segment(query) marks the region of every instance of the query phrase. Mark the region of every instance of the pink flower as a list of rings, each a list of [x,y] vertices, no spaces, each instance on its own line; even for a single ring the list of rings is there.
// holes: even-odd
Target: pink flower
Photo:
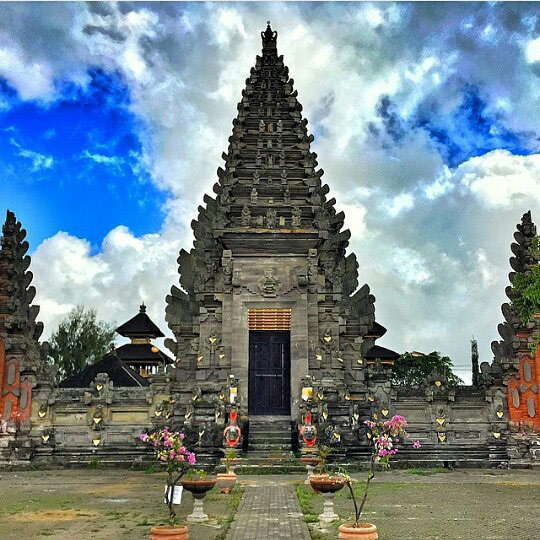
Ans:
[[[421,447],[421,444],[419,440],[415,440],[413,443],[413,448],[417,449]]]
[[[144,433],[142,433],[139,437],[139,439],[143,442],[147,442],[148,438],[148,434]]]
[[[173,450],[172,449],[169,453],[169,457],[170,459],[174,459],[176,455],[176,452]]]

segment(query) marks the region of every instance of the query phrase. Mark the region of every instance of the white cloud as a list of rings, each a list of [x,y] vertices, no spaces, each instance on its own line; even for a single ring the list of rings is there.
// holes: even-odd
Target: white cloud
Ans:
[[[429,280],[431,275],[421,254],[414,250],[409,248],[397,248],[393,250],[393,270],[401,277],[403,282],[405,285],[414,284],[420,284]]]
[[[414,198],[412,194],[408,193],[401,193],[395,197],[385,205],[389,216],[395,217],[399,214],[404,211],[409,210],[414,207]]]
[[[472,158],[460,165],[454,173],[455,179],[468,189],[486,206],[495,208],[500,207],[518,207],[525,208],[531,200],[540,200],[540,153],[526,156],[514,155],[506,150],[494,150],[482,156]]]
[[[528,62],[532,63],[540,61],[540,37],[533,40],[528,41],[525,50],[526,57]]]
[[[117,156],[107,156],[102,154],[92,153],[85,149],[81,155],[84,159],[88,159],[94,162],[102,165],[107,166],[113,169],[118,173],[120,173],[125,162],[124,158]]]
[[[92,255],[90,244],[85,240],[60,232],[42,242],[33,255],[32,268],[35,276],[34,283],[38,292],[37,303],[41,305],[40,319],[45,323],[46,335],[50,334],[64,315],[79,303],[96,309],[100,318],[121,324],[136,314],[141,301],[145,301],[150,315],[165,333],[167,329],[163,321],[165,306],[165,297],[173,283],[178,281],[176,257],[181,243],[179,239],[153,233],[136,238],[126,227],[119,226],[112,230],[105,238],[99,252]]]
[[[51,98],[54,92],[54,68],[43,59],[28,59],[24,53],[19,47],[4,36],[0,37],[0,75],[6,79],[13,85],[20,95],[21,99],[37,99],[35,98],[47,99]]]
[[[35,151],[30,150],[22,147],[14,138],[11,138],[9,143],[19,149],[18,155],[22,157],[31,161],[31,171],[36,172],[43,169],[48,169],[54,166],[54,160],[52,156],[48,156]]]

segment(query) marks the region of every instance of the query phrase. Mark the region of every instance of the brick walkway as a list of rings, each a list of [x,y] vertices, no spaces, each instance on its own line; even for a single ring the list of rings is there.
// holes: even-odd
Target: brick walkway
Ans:
[[[291,540],[310,540],[310,535],[307,526],[303,520],[296,494],[292,486],[275,483],[265,485],[261,483],[261,485],[247,487],[237,513],[226,540],[264,540],[268,539]]]

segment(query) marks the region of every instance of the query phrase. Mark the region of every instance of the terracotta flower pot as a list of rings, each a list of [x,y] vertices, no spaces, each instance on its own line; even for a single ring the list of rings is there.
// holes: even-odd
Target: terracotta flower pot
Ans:
[[[304,456],[300,458],[301,462],[307,465],[314,466],[318,465],[320,463],[320,459],[316,457],[306,456]]]
[[[355,527],[354,524],[346,524],[341,525],[338,529],[339,533],[338,538],[340,540],[378,540],[378,535],[376,526],[372,524],[366,523],[359,523],[359,527]]]
[[[320,493],[334,493],[340,490],[344,487],[345,483],[344,479],[340,477],[334,477],[318,475],[313,475],[310,479],[310,483],[315,492]]]
[[[217,474],[217,485],[220,489],[221,493],[229,494],[232,489],[236,483],[237,479],[237,474],[230,472],[232,473],[221,473]]]
[[[187,526],[157,526],[150,529],[151,536],[151,540],[189,540],[189,536],[188,532],[189,530]]]
[[[215,486],[217,482],[217,478],[204,478],[206,479],[194,480],[181,480],[181,484],[186,490],[191,492],[196,499],[202,499],[206,494],[209,491]]]

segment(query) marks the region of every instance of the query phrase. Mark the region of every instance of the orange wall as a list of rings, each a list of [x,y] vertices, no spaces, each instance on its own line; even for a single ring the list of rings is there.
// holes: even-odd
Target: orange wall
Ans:
[[[5,361],[5,351],[4,342],[2,338],[0,338],[0,419],[2,419],[3,411],[3,385],[4,381]]]
[[[540,431],[540,395],[538,390],[540,389],[540,347],[535,350],[534,358],[531,358],[530,354],[523,352],[519,353],[519,372],[517,377],[512,377],[508,383],[508,399],[509,419],[513,422],[525,424],[536,430]],[[528,409],[528,400],[533,399],[535,413],[533,417],[530,416]],[[529,363],[531,375],[529,382],[525,379],[525,364]],[[519,396],[519,406],[515,407],[513,396],[516,391]],[[536,393],[531,389],[536,384]]]

